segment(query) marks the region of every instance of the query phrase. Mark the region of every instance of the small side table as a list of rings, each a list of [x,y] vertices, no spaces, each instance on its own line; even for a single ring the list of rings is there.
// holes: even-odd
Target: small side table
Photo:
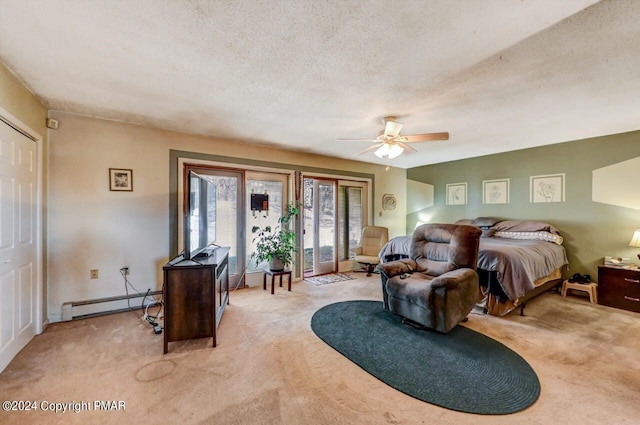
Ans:
[[[589,298],[591,303],[598,304],[597,291],[597,283],[593,282],[586,284],[575,282],[570,282],[566,279],[563,283],[562,287],[561,296],[566,297],[567,290],[574,290],[586,292],[589,294]]]
[[[288,291],[291,291],[291,286],[292,272],[291,270],[275,271],[268,270],[264,270],[263,281],[263,290],[266,290],[267,275],[271,276],[271,294],[274,294],[274,286],[275,278],[279,276],[279,282],[281,288],[283,285],[283,276],[288,276]]]

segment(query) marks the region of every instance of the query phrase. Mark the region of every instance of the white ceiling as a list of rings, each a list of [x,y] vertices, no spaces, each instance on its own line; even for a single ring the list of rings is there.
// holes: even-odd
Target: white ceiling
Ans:
[[[371,145],[366,142],[336,142],[336,138],[374,138],[382,128],[381,117],[395,114],[404,125],[402,134],[449,131],[450,141],[414,144],[419,152],[390,160],[391,165],[403,168],[640,129],[640,0],[551,0],[240,0],[236,1],[78,0],[0,0],[0,60],[50,109],[130,122],[188,133],[256,143],[382,164],[373,154],[354,155]]]

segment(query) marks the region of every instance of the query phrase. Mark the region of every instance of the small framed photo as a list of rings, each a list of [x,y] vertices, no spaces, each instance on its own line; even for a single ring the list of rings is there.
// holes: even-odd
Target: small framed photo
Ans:
[[[383,194],[382,201],[382,206],[384,210],[395,210],[396,208],[396,197],[392,194]]]
[[[462,183],[455,183],[446,185],[446,205],[467,205],[467,182]]]
[[[510,180],[508,179],[483,180],[483,204],[509,204],[509,186]]]
[[[530,177],[530,202],[537,203],[564,202],[565,200],[565,173],[557,174],[533,176]]]
[[[131,169],[123,169],[109,168],[109,173],[110,191],[133,191],[133,178]]]

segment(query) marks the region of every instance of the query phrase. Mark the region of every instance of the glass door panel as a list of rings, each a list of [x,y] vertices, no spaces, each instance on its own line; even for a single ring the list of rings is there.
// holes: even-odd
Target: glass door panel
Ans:
[[[338,234],[339,260],[339,271],[343,271],[352,270],[354,266],[355,248],[360,246],[363,227],[370,223],[369,208],[369,183],[365,181],[357,181],[341,180],[338,182],[339,230]]]
[[[258,265],[255,260],[250,258],[255,249],[254,235],[252,229],[255,225],[264,228],[269,226],[273,229],[279,225],[279,221],[287,203],[287,177],[282,175],[275,174],[271,175],[257,175],[254,173],[247,173],[246,189],[246,205],[247,225],[247,272],[253,272],[266,269],[268,265],[266,261]],[[268,210],[259,211],[251,209],[251,194],[264,194],[268,195]]]
[[[315,249],[314,246],[314,218],[315,214],[314,201],[314,180],[310,178],[303,178],[303,248],[304,258],[303,271],[305,276],[309,276],[313,275],[313,261]]]
[[[331,273],[337,270],[337,255],[336,244],[337,230],[336,185],[335,181],[305,178],[304,183],[304,237],[305,271],[306,276]]]
[[[339,189],[339,200],[340,214],[339,227],[340,225],[339,239],[340,261],[350,260],[355,258],[355,248],[361,245],[360,244],[364,218],[363,213],[363,188],[359,187],[353,187],[341,186]]]
[[[314,265],[315,274],[321,274],[334,272],[336,268],[336,195],[334,182],[321,181],[317,181],[317,186],[318,200],[319,204],[317,210],[319,214],[317,222],[317,231],[316,246],[318,255],[316,257]]]
[[[245,270],[245,260],[244,255],[238,255],[245,252],[244,229],[244,221],[242,204],[244,192],[242,182],[244,178],[242,172],[198,167],[195,171],[209,181],[215,184],[216,191],[215,198],[215,245],[230,247],[229,260],[229,284],[231,288],[237,288],[243,275],[239,271]]]

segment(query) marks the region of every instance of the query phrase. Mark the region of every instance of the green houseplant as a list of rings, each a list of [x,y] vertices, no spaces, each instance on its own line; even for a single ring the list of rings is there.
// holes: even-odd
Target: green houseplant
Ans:
[[[293,264],[294,260],[294,254],[296,250],[296,241],[295,232],[289,228],[294,216],[298,215],[298,209],[292,204],[288,204],[285,212],[280,218],[276,227],[272,229],[271,226],[252,226],[252,233],[256,235],[253,240],[255,244],[255,250],[251,256],[258,264],[264,261],[268,261],[270,271],[282,271],[287,266]]]

